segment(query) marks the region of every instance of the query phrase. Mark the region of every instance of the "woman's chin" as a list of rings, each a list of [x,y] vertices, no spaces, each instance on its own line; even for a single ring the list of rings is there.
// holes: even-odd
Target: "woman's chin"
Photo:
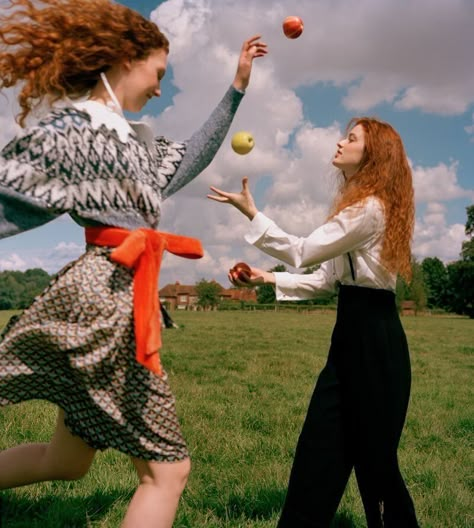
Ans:
[[[130,104],[124,107],[124,111],[126,111],[132,113],[137,113],[141,111],[146,106],[146,102],[142,103]]]

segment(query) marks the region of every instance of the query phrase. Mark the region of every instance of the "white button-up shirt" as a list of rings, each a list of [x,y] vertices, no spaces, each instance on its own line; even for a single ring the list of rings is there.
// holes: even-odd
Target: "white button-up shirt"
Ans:
[[[304,268],[318,264],[322,264],[318,270],[311,274],[300,274],[284,272],[275,272],[276,286],[276,296],[278,300],[299,300],[308,299],[335,291],[336,284],[351,285],[395,291],[396,283],[396,274],[387,270],[380,261],[385,224],[383,204],[376,197],[370,197],[344,209],[306,237],[299,237],[286,233],[260,211],[252,220],[250,230],[245,237],[246,240],[268,254],[297,268]]]

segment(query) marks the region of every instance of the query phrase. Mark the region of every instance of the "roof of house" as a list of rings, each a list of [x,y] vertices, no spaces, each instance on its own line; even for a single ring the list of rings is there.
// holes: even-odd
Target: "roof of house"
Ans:
[[[197,291],[195,285],[184,285],[178,282],[172,284],[168,284],[159,290],[159,296],[163,298],[166,297],[168,298],[177,297],[181,295],[197,296]],[[225,289],[218,283],[217,283],[221,289],[221,296],[230,300],[247,301],[256,301],[256,293],[254,289],[240,288],[233,288]]]
[[[159,297],[176,297],[180,295],[185,295],[196,296],[197,292],[194,285],[183,285],[178,282],[174,284],[169,284],[159,290]]]
[[[225,290],[224,295],[232,300],[243,301],[256,301],[256,293],[255,289],[241,288],[233,288]]]

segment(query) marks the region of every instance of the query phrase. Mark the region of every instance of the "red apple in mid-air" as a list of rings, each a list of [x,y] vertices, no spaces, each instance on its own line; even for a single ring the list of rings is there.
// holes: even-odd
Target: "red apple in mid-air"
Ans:
[[[286,37],[291,39],[295,39],[299,37],[302,33],[304,28],[304,24],[301,18],[297,16],[289,16],[284,19],[283,24],[283,31]]]
[[[249,265],[243,262],[238,262],[230,271],[232,276],[236,277],[236,278],[242,282],[248,282],[249,279],[251,274],[251,270]]]

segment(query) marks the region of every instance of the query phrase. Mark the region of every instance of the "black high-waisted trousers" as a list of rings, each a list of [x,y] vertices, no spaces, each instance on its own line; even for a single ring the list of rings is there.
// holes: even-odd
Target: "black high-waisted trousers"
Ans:
[[[405,334],[397,312],[394,294],[390,291],[342,285],[339,293],[337,319],[332,337],[328,360],[318,379],[298,442],[286,499],[278,528],[329,528],[339,504],[351,472],[354,467],[366,515],[368,528],[407,528],[418,527],[413,503],[399,470],[397,450],[408,407],[411,379],[409,353]]]

